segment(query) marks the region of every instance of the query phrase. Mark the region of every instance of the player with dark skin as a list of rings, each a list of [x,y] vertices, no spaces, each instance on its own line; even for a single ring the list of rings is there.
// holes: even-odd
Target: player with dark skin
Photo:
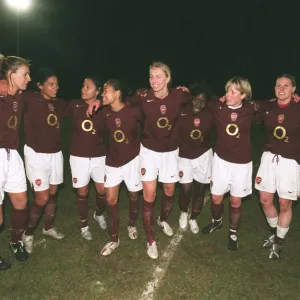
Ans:
[[[183,107],[179,121],[179,184],[180,182],[179,204],[181,211],[179,222],[180,228],[184,230],[189,226],[191,231],[196,234],[200,231],[195,218],[201,213],[205,196],[205,192],[209,187],[211,175],[213,154],[210,144],[210,135],[213,124],[213,116],[206,104],[210,96],[210,89],[205,86],[197,85],[191,88],[191,93],[192,99],[188,104]],[[189,219],[188,208],[192,191],[192,207]]]

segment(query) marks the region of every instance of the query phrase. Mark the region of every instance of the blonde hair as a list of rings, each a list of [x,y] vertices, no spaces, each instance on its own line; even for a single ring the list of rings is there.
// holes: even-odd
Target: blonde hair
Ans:
[[[164,73],[165,75],[171,79],[171,71],[170,67],[166,64],[162,62],[158,61],[156,61],[152,63],[149,68],[149,72],[150,72],[152,68],[157,67],[155,68],[160,68]]]
[[[225,86],[226,93],[233,84],[239,92],[246,95],[245,99],[248,100],[250,100],[252,96],[252,89],[248,79],[238,76],[236,76],[228,80]]]
[[[12,73],[16,73],[20,67],[21,67],[24,65],[30,67],[30,61],[26,59],[20,57],[12,56],[6,56],[8,57],[1,58],[2,63],[1,66],[1,75],[7,79],[8,79],[8,74],[10,70]]]

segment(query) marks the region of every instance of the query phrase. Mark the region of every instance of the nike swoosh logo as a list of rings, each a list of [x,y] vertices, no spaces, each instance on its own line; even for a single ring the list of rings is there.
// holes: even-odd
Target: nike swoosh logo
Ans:
[[[172,176],[170,177],[172,178],[176,176],[174,175]]]
[[[78,105],[77,103],[76,107],[82,107],[84,105]]]
[[[181,116],[186,116],[188,114],[185,114],[181,113]]]
[[[109,114],[111,113],[107,114],[105,115],[107,116],[111,115]]]
[[[295,193],[293,192],[287,191],[289,192],[287,193]]]
[[[151,102],[155,100],[153,99],[149,99],[151,100],[147,99],[147,102]]]

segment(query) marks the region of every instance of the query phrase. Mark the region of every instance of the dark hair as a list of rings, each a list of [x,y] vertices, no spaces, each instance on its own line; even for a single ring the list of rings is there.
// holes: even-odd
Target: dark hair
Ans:
[[[112,86],[115,91],[120,91],[121,97],[120,97],[122,102],[124,102],[128,101],[130,96],[132,92],[131,91],[122,80],[118,79],[110,79],[104,84],[108,84]]]
[[[17,72],[17,71],[21,66],[25,65],[29,67],[30,65],[30,61],[26,59],[20,57],[14,56],[6,56],[8,57],[1,58],[1,74],[4,78],[8,79],[7,76],[9,71],[11,71],[13,73]]]
[[[87,78],[86,76],[84,80],[88,79],[92,80],[95,85],[96,89],[98,92],[97,99],[101,99],[101,98],[102,82],[97,77],[93,77],[89,76]]]
[[[36,84],[39,83],[42,85],[43,84],[51,77],[53,76],[57,77],[56,73],[51,69],[47,68],[41,68],[37,71],[36,78]]]
[[[99,94],[102,88],[102,84],[100,80],[98,78],[94,77],[87,77],[84,79],[88,79],[92,80],[96,87],[96,88],[99,92]]]
[[[192,97],[195,97],[201,94],[203,94],[205,95],[207,99],[211,98],[212,94],[212,90],[211,89],[206,82],[203,81],[203,82],[192,85],[190,91]]]
[[[296,81],[295,77],[289,74],[285,74],[287,73],[283,74],[282,74],[276,78],[276,82],[278,79],[285,78],[291,79],[290,80],[291,82],[293,87],[296,87]]]

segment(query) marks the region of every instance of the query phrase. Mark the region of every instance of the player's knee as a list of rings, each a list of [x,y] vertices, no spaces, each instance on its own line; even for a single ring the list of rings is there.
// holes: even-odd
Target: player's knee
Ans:
[[[106,201],[108,205],[113,205],[117,204],[117,199],[118,201],[117,197],[116,197],[112,195],[106,195]]]
[[[57,194],[58,188],[58,186],[56,185],[50,185],[49,190],[50,195],[53,195]]]
[[[143,192],[144,200],[148,202],[153,202],[155,199],[156,195],[156,191],[150,190],[145,190],[144,188]]]
[[[286,200],[281,202],[280,200],[280,212],[283,213],[289,212],[292,208],[292,201]]]
[[[88,195],[88,189],[84,189],[86,188],[82,189],[77,189],[77,195],[80,197],[87,197]]]
[[[170,197],[174,195],[175,189],[175,185],[173,184],[164,184],[164,188],[163,186],[164,192],[165,194]]]
[[[212,200],[214,204],[221,204],[223,199],[223,195],[212,195]]]

